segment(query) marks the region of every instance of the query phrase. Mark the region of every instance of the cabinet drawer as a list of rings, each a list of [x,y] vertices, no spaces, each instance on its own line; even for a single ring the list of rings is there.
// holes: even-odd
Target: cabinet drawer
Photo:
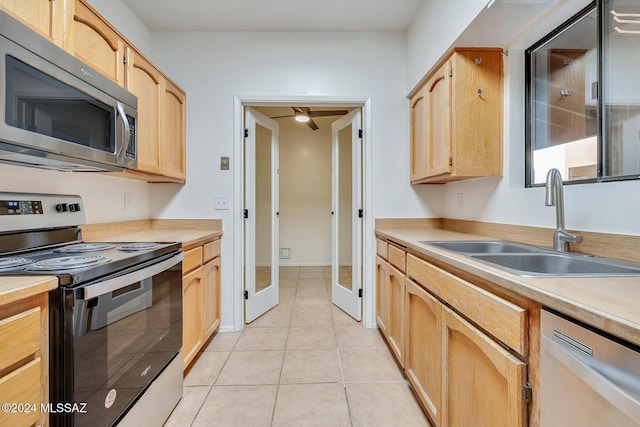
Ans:
[[[396,247],[392,245],[388,245],[388,256],[390,264],[397,268],[397,269],[403,273],[407,272],[406,271],[406,252],[402,249]]]
[[[528,323],[528,313],[525,309],[455,276],[416,257],[409,255],[407,259],[407,274],[423,287],[444,301],[451,307],[521,355],[526,356],[528,352],[528,341],[527,337]]]
[[[183,275],[201,266],[203,259],[203,250],[202,246],[200,246],[189,250],[185,252],[185,254],[182,265],[183,267]]]
[[[376,239],[376,249],[377,255],[381,257],[386,260],[388,260],[388,244],[387,242],[380,239]]]
[[[40,307],[35,307],[27,311],[22,312],[8,318],[0,320],[0,343],[4,343],[0,346],[0,371],[1,371],[40,350],[41,341],[40,330],[40,320],[41,312]],[[6,402],[15,402],[8,399]],[[0,396],[4,395],[0,392]]]
[[[204,256],[203,263],[206,263],[211,260],[219,256],[221,251],[221,240],[217,240],[212,242],[207,243],[203,246]]]
[[[41,373],[41,358],[36,359],[8,374],[0,379],[0,395],[2,398],[2,403],[9,403],[36,405],[36,410],[29,412],[0,412],[0,425],[5,426],[11,425],[14,426],[22,425],[26,426],[31,425],[40,419],[40,409],[41,397],[40,393]]]

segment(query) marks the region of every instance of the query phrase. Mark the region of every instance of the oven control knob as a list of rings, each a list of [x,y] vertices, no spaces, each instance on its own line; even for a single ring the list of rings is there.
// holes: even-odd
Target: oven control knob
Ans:
[[[55,206],[56,211],[62,213],[67,212],[69,209],[68,205],[65,203],[60,203]]]
[[[69,204],[69,211],[72,212],[78,212],[81,210],[80,205],[79,203],[75,203],[73,204]]]

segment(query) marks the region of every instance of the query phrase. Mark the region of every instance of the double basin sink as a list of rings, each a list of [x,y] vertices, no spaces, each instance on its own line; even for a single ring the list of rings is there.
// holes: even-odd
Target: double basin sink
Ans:
[[[419,243],[440,248],[469,256],[484,263],[521,276],[528,277],[609,277],[640,276],[640,264],[628,262],[595,256],[572,253],[565,253],[528,245],[498,240],[473,240],[455,241],[420,241]]]

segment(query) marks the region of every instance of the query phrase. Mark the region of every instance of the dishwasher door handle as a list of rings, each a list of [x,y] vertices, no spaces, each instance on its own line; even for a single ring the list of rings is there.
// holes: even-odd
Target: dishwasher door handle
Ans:
[[[542,336],[541,339],[542,348],[549,353],[552,357],[563,365],[584,382],[593,390],[601,396],[611,404],[630,418],[636,420],[640,419],[640,402],[628,393],[625,389],[614,383],[593,365],[601,364],[603,368],[610,366],[594,360],[587,364],[547,336]]]

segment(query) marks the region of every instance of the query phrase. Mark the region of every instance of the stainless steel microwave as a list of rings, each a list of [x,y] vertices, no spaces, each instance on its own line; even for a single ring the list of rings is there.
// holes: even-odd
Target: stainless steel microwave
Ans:
[[[135,168],[137,164],[137,140],[136,135],[137,97],[89,67],[51,42],[0,10],[0,117],[0,162],[52,169],[78,171],[117,171],[126,168]]]

